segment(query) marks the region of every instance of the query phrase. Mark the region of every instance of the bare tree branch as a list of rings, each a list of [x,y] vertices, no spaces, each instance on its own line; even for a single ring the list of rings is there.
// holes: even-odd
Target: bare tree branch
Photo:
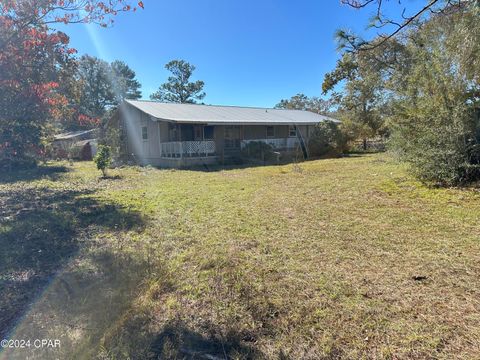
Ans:
[[[395,27],[389,34],[376,34],[381,40],[374,43],[366,41],[358,41],[358,38],[351,34],[343,39],[345,43],[349,45],[354,51],[362,51],[371,50],[380,46],[391,39],[395,37],[402,31],[421,19],[426,13],[435,14],[444,14],[450,11],[461,8],[469,0],[429,0],[425,6],[411,15],[406,15],[407,11],[406,7],[402,9],[401,18],[404,21],[398,21],[384,17],[382,11],[384,4],[383,0],[341,0],[342,4],[349,6],[355,9],[362,9],[372,4],[376,4],[376,16],[370,26],[379,29],[389,26]]]

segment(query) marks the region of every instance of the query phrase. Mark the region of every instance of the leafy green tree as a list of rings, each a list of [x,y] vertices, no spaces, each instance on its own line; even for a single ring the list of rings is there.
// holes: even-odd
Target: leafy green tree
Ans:
[[[112,82],[112,78],[109,64],[103,60],[87,55],[80,57],[77,75],[79,83],[81,83],[81,95],[79,107],[81,113],[98,122],[103,116],[109,107],[115,105],[115,96]]]
[[[99,145],[98,148],[97,153],[94,158],[94,162],[96,163],[97,169],[101,170],[103,177],[106,177],[107,173],[107,169],[109,165],[110,165],[112,161],[111,154],[111,150],[109,146],[103,145]]]
[[[110,64],[97,58],[85,55],[76,61],[71,61],[68,67],[68,71],[64,71],[64,75],[59,83],[59,89],[64,94],[67,101],[61,121],[54,124],[57,132],[63,130],[67,131],[93,128],[99,126],[109,114],[109,110],[114,108],[125,99],[137,99],[141,97],[140,84],[135,78],[135,73],[124,63],[117,60]]]
[[[418,17],[415,25],[409,25],[403,28],[404,32],[387,39],[382,36],[353,51],[347,50],[337,64],[336,69],[327,75],[323,84],[323,91],[332,91],[336,86],[343,85],[343,91],[336,97],[346,118],[342,126],[350,124],[358,134],[368,135],[368,130],[380,132],[387,126],[390,134],[389,148],[401,158],[409,163],[413,172],[422,180],[443,185],[454,185],[480,179],[480,91],[479,66],[480,48],[478,40],[480,33],[480,2],[471,1],[460,6],[453,2],[442,11],[422,19]]]
[[[117,60],[110,64],[103,60],[88,55],[84,55],[79,59],[76,74],[76,81],[78,90],[76,94],[78,112],[76,121],[69,123],[68,130],[83,128],[90,128],[98,126],[103,121],[109,110],[116,107],[125,99],[137,99],[141,97],[140,84],[136,77],[135,72],[124,62]]]
[[[391,146],[401,157],[412,165],[412,169],[421,179],[443,185],[453,185],[480,179],[480,120],[478,116],[480,108],[480,83],[478,75],[474,72],[475,62],[467,62],[462,53],[479,55],[476,42],[466,43],[457,34],[476,33],[480,30],[479,8],[466,8],[461,12],[438,17],[430,20],[423,25],[421,30],[411,34],[406,46],[411,62],[399,75],[403,80],[395,84],[396,95],[394,101],[394,110],[391,117],[392,137]],[[478,21],[467,21],[474,18]]]
[[[324,94],[330,91],[334,91],[336,86],[340,84],[344,85],[341,92],[334,92],[333,97],[338,106],[338,110],[339,116],[344,124],[343,127],[345,131],[351,133],[350,137],[362,139],[365,147],[367,139],[385,132],[384,126],[385,122],[384,113],[388,103],[388,97],[385,89],[386,79],[382,74],[380,61],[373,56],[373,53],[345,53],[341,59],[337,62],[337,67],[330,73],[326,74],[322,87]]]
[[[115,97],[115,101],[118,105],[120,103],[125,99],[130,99],[135,100],[141,98],[142,95],[140,90],[141,86],[140,82],[136,78],[136,74],[124,61],[116,60],[110,64],[113,75],[112,84],[113,82],[113,92]]]
[[[318,97],[309,97],[302,93],[298,93],[289,99],[283,99],[274,107],[280,109],[285,109],[304,110],[314,112],[320,114],[326,115],[332,112],[332,101],[323,99]]]
[[[157,100],[165,102],[178,103],[195,103],[203,99],[206,95],[203,90],[204,86],[204,81],[199,80],[191,82],[190,79],[195,69],[195,66],[183,60],[173,60],[166,64],[165,68],[173,74],[168,79],[168,81],[160,86],[157,92],[154,93],[149,97],[153,100]]]

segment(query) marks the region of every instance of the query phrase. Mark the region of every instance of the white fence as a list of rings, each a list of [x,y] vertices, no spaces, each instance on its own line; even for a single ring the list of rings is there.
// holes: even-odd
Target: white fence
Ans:
[[[299,143],[298,138],[294,137],[290,138],[280,138],[264,139],[246,140],[242,140],[241,143],[241,147],[242,149],[247,146],[250,142],[263,142],[270,145],[275,149],[289,149],[296,148]]]
[[[182,142],[169,142],[161,143],[161,149],[162,157],[167,158],[196,157],[202,157],[213,156],[215,153],[215,141],[184,141]]]

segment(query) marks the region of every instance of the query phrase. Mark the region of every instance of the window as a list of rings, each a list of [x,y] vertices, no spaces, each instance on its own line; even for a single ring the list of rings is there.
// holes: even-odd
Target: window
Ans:
[[[289,129],[288,134],[289,132],[289,137],[296,137],[297,135],[297,130],[295,126],[293,125],[289,125]]]
[[[194,140],[199,141],[203,140],[203,131],[202,126],[194,126]]]
[[[240,148],[241,136],[241,130],[239,126],[227,126],[226,125],[224,134],[225,138],[224,148],[231,150],[234,149],[238,149]]]
[[[177,134],[178,136],[177,128],[176,124],[170,123],[168,125],[168,141],[178,141]]]
[[[206,140],[210,140],[214,139],[214,127],[212,126],[205,126],[204,129],[204,139]]]
[[[267,126],[266,129],[266,137],[269,138],[273,138],[275,136],[274,127],[275,126]]]
[[[148,128],[145,126],[143,126],[142,129],[142,139],[144,140],[148,140]]]

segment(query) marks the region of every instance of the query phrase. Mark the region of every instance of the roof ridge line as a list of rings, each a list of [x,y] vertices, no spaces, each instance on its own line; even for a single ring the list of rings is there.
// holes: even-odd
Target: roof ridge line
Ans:
[[[125,99],[125,101],[130,102],[136,101],[139,102],[143,102],[160,104],[171,105],[182,105],[195,106],[218,107],[236,108],[257,109],[261,110],[290,111],[310,112],[312,111],[297,109],[283,109],[267,107],[246,106],[234,105],[225,105],[207,104],[185,103],[171,103],[152,100],[148,100],[140,99],[136,100],[130,99]]]

